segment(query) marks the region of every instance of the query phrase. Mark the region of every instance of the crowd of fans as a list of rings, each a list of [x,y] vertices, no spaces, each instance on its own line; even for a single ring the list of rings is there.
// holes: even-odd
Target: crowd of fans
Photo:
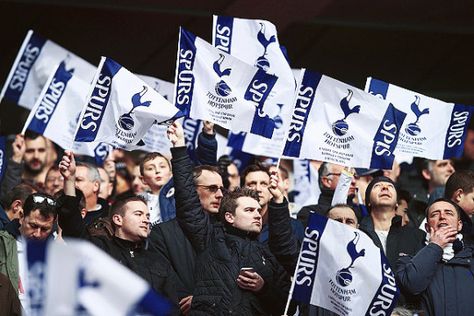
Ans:
[[[102,166],[97,166],[87,157],[76,156],[72,151],[62,151],[46,138],[29,132],[15,137],[0,190],[0,315],[28,314],[27,297],[27,270],[24,264],[25,239],[64,241],[63,237],[82,238],[94,244],[147,281],[152,288],[175,304],[175,314],[192,315],[282,315],[284,310],[309,214],[315,212],[365,232],[385,254],[396,275],[402,294],[393,315],[470,315],[474,310],[474,233],[472,225],[474,210],[474,174],[470,169],[474,156],[473,131],[468,131],[464,158],[460,161],[415,159],[412,163],[395,164],[392,170],[356,170],[347,195],[347,203],[332,205],[333,196],[344,167],[326,162],[312,162],[312,167],[318,168],[320,193],[317,205],[294,205],[291,166],[286,160],[277,167],[266,164],[263,157],[258,157],[241,172],[228,156],[217,157],[217,144],[213,125],[206,122],[198,139],[197,160],[192,160],[187,152],[182,127],[176,121],[168,129],[171,151],[171,159],[159,153],[130,153],[115,149]],[[289,312],[304,315],[334,315],[329,310],[293,302]]]

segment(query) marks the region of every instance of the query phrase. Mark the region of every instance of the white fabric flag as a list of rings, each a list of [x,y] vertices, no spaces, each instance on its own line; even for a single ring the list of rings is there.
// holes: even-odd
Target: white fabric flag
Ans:
[[[154,315],[164,315],[170,311],[170,303],[156,294],[150,287],[147,282],[89,242],[71,239],[67,239],[66,243],[54,241],[44,242],[28,242],[27,248],[28,276],[28,281],[32,289],[29,293],[31,315],[65,316],[84,315],[130,315],[138,307]]]
[[[399,293],[393,272],[383,253],[364,232],[311,212],[308,222],[293,282],[292,297],[298,301],[325,308],[342,316],[363,315],[390,315],[392,310],[396,305]]]
[[[324,75],[306,70],[303,75],[296,99],[284,152],[284,156],[288,157],[314,159],[351,167],[386,169],[391,169],[394,158],[393,151],[396,145],[399,131],[406,114],[398,110],[388,102],[375,97],[364,91]]]
[[[34,106],[36,100],[51,73],[59,63],[64,62],[68,70],[74,70],[74,75],[87,82],[91,82],[95,73],[96,67],[50,40],[43,38],[29,29],[0,94],[0,101],[4,98],[23,107],[30,109]]]
[[[367,80],[365,90],[374,95],[392,103],[399,109],[407,113],[407,117],[401,128],[398,142],[394,152],[398,161],[403,161],[410,160],[414,157],[421,157],[433,160],[455,158],[462,156],[466,134],[466,130],[469,124],[473,109],[473,107],[459,104],[448,103],[384,82],[380,80],[369,77]]]
[[[346,204],[347,202],[348,194],[354,174],[347,170],[343,169],[340,176],[331,202],[331,206],[333,206],[337,204]]]
[[[257,155],[263,155],[271,157],[280,157],[287,129],[290,121],[296,86],[296,82],[291,68],[280,47],[276,27],[270,21],[254,19],[246,19],[222,16],[213,16],[213,46],[247,63],[258,67],[271,74],[277,76],[278,80],[268,97],[263,109],[275,122],[275,130],[271,139],[252,134],[245,134],[241,148],[236,149]]]
[[[75,140],[81,142],[104,142],[128,150],[140,149],[146,145],[143,138],[153,124],[162,123],[173,120],[182,116],[180,111],[145,82],[110,58],[102,57],[87,100],[79,121],[78,129],[75,135]]]
[[[192,118],[211,121],[225,128],[235,131],[244,131],[260,135],[268,138],[272,137],[275,126],[275,121],[263,112],[264,105],[278,78],[265,72],[259,68],[249,65],[234,57],[215,48],[205,41],[195,36],[181,27],[180,31],[175,82],[175,105]]]
[[[82,109],[86,101],[86,97],[89,90],[90,85],[76,76],[72,73],[66,70],[64,63],[61,63],[52,74],[44,86],[34,106],[30,112],[23,129],[23,133],[28,129],[44,136],[52,141],[64,149],[71,149],[77,154],[90,156],[95,158],[98,165],[102,165],[112,147],[103,143],[80,143],[74,142],[74,135]]]
[[[293,162],[293,179],[294,181],[293,186],[295,209],[299,211],[302,207],[308,205],[317,204],[321,191],[319,185],[319,178],[317,170],[312,166],[309,160],[303,159],[294,159]]]

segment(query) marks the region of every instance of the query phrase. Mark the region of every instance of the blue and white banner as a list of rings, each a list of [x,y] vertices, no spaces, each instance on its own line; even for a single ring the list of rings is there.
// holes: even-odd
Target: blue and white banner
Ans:
[[[0,136],[0,182],[2,181],[4,173],[6,168],[7,162],[6,142],[6,136]]]
[[[295,205],[295,209],[299,211],[302,207],[308,205],[317,204],[321,191],[319,185],[319,178],[317,170],[312,166],[310,161],[306,159],[294,159],[293,162],[293,186],[292,184]]]
[[[23,107],[30,109],[34,106],[37,98],[51,73],[57,65],[63,62],[69,71],[74,70],[74,75],[87,82],[91,82],[95,73],[96,67],[50,40],[43,38],[29,30],[24,40],[0,94],[0,101],[4,98]]]
[[[288,62],[280,46],[276,27],[271,22],[264,20],[238,18],[222,16],[213,16],[213,46],[243,61],[278,77],[278,80],[267,98],[263,111],[275,121],[275,129],[271,139],[266,138],[251,134],[246,135],[241,148],[235,148],[245,152],[270,157],[280,157],[287,129],[290,121],[296,86],[295,78]]]
[[[78,128],[75,135],[75,141],[84,142],[104,142],[128,150],[140,149],[146,146],[144,136],[153,124],[159,124],[173,120],[182,116],[180,110],[174,106],[145,82],[110,58],[102,57],[85,106],[80,116]]]
[[[44,136],[52,141],[64,149],[71,149],[77,154],[95,157],[97,164],[101,166],[111,149],[109,145],[102,143],[80,143],[74,142],[74,134],[77,128],[79,118],[85,102],[90,85],[76,76],[65,68],[65,64],[61,63],[53,72],[45,84],[35,104],[30,112],[22,132],[23,133],[28,129]]]
[[[391,169],[394,158],[393,151],[397,142],[399,130],[406,114],[398,110],[391,104],[357,88],[321,74],[305,70],[298,90],[287,139],[284,150],[284,156],[288,157],[314,159],[351,167],[386,169]]]
[[[474,107],[445,102],[384,82],[380,80],[369,77],[367,80],[365,90],[370,93],[378,97],[386,100],[392,103],[399,109],[407,113],[407,117],[401,128],[398,143],[395,149],[395,154],[398,161],[403,161],[411,159],[414,157],[420,157],[434,160],[454,158],[462,156],[467,129]]]
[[[339,177],[338,183],[334,192],[333,198],[331,202],[331,206],[333,206],[339,204],[346,204],[347,202],[349,189],[350,189],[354,176],[353,172],[349,171],[350,170],[343,169]]]
[[[249,65],[234,57],[215,48],[205,41],[195,36],[181,27],[180,31],[175,80],[175,105],[193,119],[207,120],[233,131],[244,131],[271,138],[275,128],[275,121],[263,112],[264,105],[278,78],[256,67]]]
[[[325,308],[342,316],[357,315],[390,315],[397,302],[399,291],[396,285],[394,274],[383,253],[364,232],[311,212],[308,222],[293,282],[292,297],[298,301]]]
[[[166,315],[171,309],[170,303],[156,294],[145,281],[92,244],[84,241],[70,239],[67,244],[55,241],[43,242],[29,241],[27,247],[28,276],[30,309],[29,315],[47,316],[80,315],[129,315],[139,309],[153,315]]]

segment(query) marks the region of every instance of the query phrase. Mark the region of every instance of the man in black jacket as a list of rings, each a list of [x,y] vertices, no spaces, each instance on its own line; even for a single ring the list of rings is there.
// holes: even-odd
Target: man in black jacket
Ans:
[[[63,237],[78,237],[87,239],[144,279],[159,293],[177,304],[179,298],[185,296],[180,292],[182,287],[170,264],[160,253],[148,250],[147,238],[150,231],[149,211],[145,201],[139,197],[132,197],[117,201],[112,207],[109,219],[113,228],[113,236],[103,235],[91,235],[80,213],[79,202],[76,197],[75,184],[75,178],[76,166],[73,153],[70,151],[66,151],[59,165],[65,181],[64,188],[64,196],[59,214],[59,226],[63,229]]]
[[[198,255],[195,270],[195,284],[190,314],[213,315],[231,314],[244,315],[281,315],[290,284],[288,276],[267,247],[258,242],[257,238],[262,226],[262,218],[259,212],[260,208],[257,197],[253,191],[246,189],[224,196],[220,209],[222,222],[212,223],[208,214],[203,211],[194,183],[191,170],[192,165],[185,148],[182,127],[175,122],[168,130],[170,139],[173,144],[172,153],[173,157],[172,162],[175,181],[177,217],[178,222]]]
[[[414,256],[404,256],[399,259],[396,275],[403,288],[414,295],[421,295],[423,309],[426,315],[470,315],[474,309],[474,284],[473,280],[474,274],[474,250],[472,246],[463,248],[459,240],[462,223],[460,217],[462,210],[449,199],[437,199],[427,209],[427,221],[426,228],[429,233],[429,243]]]

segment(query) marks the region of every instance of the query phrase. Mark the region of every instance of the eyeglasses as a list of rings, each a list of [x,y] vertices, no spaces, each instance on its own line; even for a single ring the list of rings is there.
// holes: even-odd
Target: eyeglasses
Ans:
[[[40,195],[33,195],[32,198],[34,203],[36,203],[40,204],[44,202],[44,201],[51,206],[56,206],[56,201],[46,196]]]
[[[329,173],[325,176],[327,177],[332,175],[336,176],[340,176],[342,174],[340,173]]]
[[[225,189],[223,186],[213,185],[195,185],[198,187],[202,187],[206,189],[212,193],[216,193],[219,189],[223,193]]]

